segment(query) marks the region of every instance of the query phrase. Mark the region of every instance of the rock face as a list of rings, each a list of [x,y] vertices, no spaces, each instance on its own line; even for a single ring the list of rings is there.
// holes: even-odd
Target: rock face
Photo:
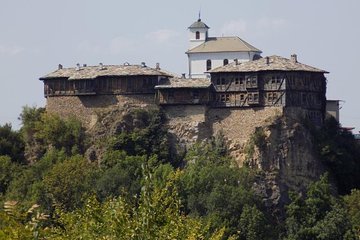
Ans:
[[[262,196],[264,201],[267,206],[282,209],[283,205],[289,202],[288,191],[305,192],[306,188],[312,181],[317,180],[324,171],[324,167],[318,158],[314,148],[312,137],[310,131],[300,122],[298,118],[293,118],[290,116],[282,116],[272,123],[257,130],[264,135],[256,134],[263,138],[256,143],[254,147],[253,156],[249,156],[248,160],[250,164],[259,169],[261,173],[255,185],[254,189]]]
[[[288,191],[304,192],[309,184],[318,178],[324,171],[324,167],[318,159],[313,145],[311,133],[301,122],[303,115],[301,109],[285,110],[281,108],[219,109],[212,109],[188,107],[169,107],[164,109],[169,119],[169,127],[171,131],[177,138],[177,143],[186,148],[195,142],[210,138],[220,133],[224,136],[230,153],[240,166],[244,164],[258,170],[260,174],[254,185],[255,191],[260,195],[267,206],[282,210],[283,205],[289,202]]]
[[[301,123],[302,113],[301,109],[288,109],[281,107],[251,108],[212,108],[201,105],[174,105],[161,107],[168,120],[168,129],[172,136],[172,142],[178,151],[184,151],[196,142],[208,139],[221,133],[227,143],[230,155],[236,160],[239,166],[246,164],[259,170],[260,174],[253,187],[262,197],[267,206],[278,208],[288,202],[288,190],[300,192],[304,191],[310,182],[317,179],[325,169],[318,159],[314,150],[311,135],[307,128]],[[131,109],[142,109],[159,108],[154,102],[152,96],[109,96],[60,97],[54,98],[49,98],[47,102],[47,111],[56,113],[63,117],[75,115],[83,121],[89,132],[93,137],[91,145],[86,154],[89,160],[97,161],[105,149],[100,146],[104,138],[121,132],[137,125],[136,119],[123,119]]]

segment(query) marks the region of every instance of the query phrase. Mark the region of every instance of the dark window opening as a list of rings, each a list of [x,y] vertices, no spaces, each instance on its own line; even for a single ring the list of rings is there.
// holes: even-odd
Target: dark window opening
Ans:
[[[194,99],[199,99],[199,91],[198,90],[194,90],[193,93],[194,94],[192,94]]]
[[[229,63],[228,59],[224,59],[223,62],[223,64],[224,66],[228,64]]]
[[[243,85],[244,83],[244,79],[242,78],[240,78],[240,84]]]
[[[212,66],[211,60],[207,60],[206,65],[206,70],[211,70]]]
[[[195,36],[196,34],[195,38],[197,39],[200,39],[200,32],[198,31],[197,30]]]

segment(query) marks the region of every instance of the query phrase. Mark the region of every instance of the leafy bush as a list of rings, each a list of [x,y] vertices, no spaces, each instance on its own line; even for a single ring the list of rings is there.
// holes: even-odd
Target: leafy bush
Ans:
[[[110,150],[120,150],[125,151],[127,155],[145,155],[149,157],[153,155],[158,155],[157,159],[161,162],[171,162],[170,155],[170,147],[167,130],[164,123],[165,121],[164,115],[160,112],[156,110],[149,110],[149,111],[138,109],[130,112],[122,118],[125,126],[122,132],[110,140],[109,147]]]

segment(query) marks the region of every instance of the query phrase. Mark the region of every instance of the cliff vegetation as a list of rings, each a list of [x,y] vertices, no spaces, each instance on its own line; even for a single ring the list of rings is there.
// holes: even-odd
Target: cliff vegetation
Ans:
[[[24,107],[20,117],[23,127],[17,132],[8,123],[0,127],[0,204],[0,239],[242,239],[287,239],[360,239],[360,180],[358,174],[360,166],[360,150],[352,135],[343,130],[332,119],[328,120],[322,129],[316,129],[305,124],[279,119],[269,125],[257,129],[246,147],[247,161],[241,168],[229,154],[226,140],[221,134],[194,144],[184,152],[175,151],[166,123],[166,117],[157,109],[125,111],[106,134],[106,127],[86,131],[80,122],[74,118],[65,119],[46,113],[42,108]],[[290,188],[288,183],[297,170],[280,167],[287,162],[297,157],[301,143],[304,149],[310,144],[325,173],[310,180],[305,191]],[[282,204],[269,204],[273,192],[280,200],[286,191],[287,200]],[[300,175],[312,169],[300,168]],[[301,142],[295,140],[305,136],[308,140]],[[106,119],[101,123],[106,126]]]

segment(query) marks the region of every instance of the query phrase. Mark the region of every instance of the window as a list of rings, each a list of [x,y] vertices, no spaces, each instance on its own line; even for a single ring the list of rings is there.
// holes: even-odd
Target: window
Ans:
[[[200,39],[200,32],[198,31],[197,30],[195,36],[196,34],[195,38],[197,39]]]
[[[193,98],[195,99],[199,99],[199,91],[198,90],[194,90],[193,93]]]
[[[228,59],[224,59],[223,62],[223,64],[224,66],[228,64],[229,63]]]
[[[245,99],[245,95],[244,94],[240,94],[240,101],[244,101]]]
[[[271,80],[271,84],[272,84],[276,83],[276,79],[275,76],[272,76]]]
[[[220,101],[223,102],[229,102],[230,100],[230,95],[228,94],[221,94],[221,98]]]
[[[252,77],[251,82],[252,87],[253,86],[257,86],[257,78],[256,77]]]
[[[239,83],[239,79],[237,78],[235,78],[235,84],[238,85]]]
[[[241,76],[240,80],[240,84],[243,85],[244,84],[244,80]]]
[[[248,104],[258,104],[259,102],[259,93],[255,92],[256,93],[249,93],[248,96]]]
[[[209,58],[206,62],[206,70],[211,70],[212,66],[211,60]]]
[[[267,101],[270,103],[275,103],[279,101],[282,102],[280,101],[282,100],[277,98],[281,95],[278,95],[278,93],[267,93]]]
[[[224,85],[226,84],[226,79],[224,78],[221,79],[221,84]]]
[[[222,93],[220,101],[223,102],[225,102],[225,95],[223,94]]]
[[[249,76],[246,80],[246,85],[249,86],[250,86],[251,82],[251,78]]]

